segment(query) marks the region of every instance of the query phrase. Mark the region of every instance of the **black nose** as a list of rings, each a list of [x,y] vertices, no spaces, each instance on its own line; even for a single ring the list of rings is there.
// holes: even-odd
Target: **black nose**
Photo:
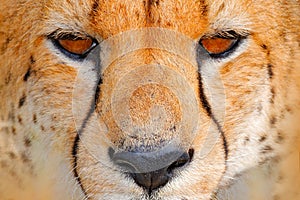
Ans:
[[[183,166],[191,160],[190,158],[191,158],[189,154],[187,153],[183,153],[179,158],[168,166],[164,167],[164,168],[149,172],[143,173],[130,173],[131,177],[134,179],[137,184],[143,187],[149,192],[151,193],[151,191],[161,187],[165,185],[172,177],[173,173],[172,173],[174,169],[178,168]],[[151,165],[151,163],[148,164]]]
[[[154,190],[163,186],[171,179],[174,174],[174,170],[183,166],[190,162],[192,158],[193,154],[193,150],[191,149],[187,152],[180,151],[173,148],[168,148],[155,152],[146,153],[130,152],[120,152],[116,153],[110,148],[110,156],[113,162],[117,165],[123,170],[131,176],[138,185],[146,189],[149,194]]]

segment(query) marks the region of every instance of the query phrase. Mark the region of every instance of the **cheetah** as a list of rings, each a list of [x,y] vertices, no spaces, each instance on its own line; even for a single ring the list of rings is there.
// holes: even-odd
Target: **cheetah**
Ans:
[[[133,1],[113,0],[2,0],[0,6],[0,200],[7,200],[120,200],[267,200],[300,199],[299,141],[300,125],[300,2],[296,0],[238,0],[137,0]]]

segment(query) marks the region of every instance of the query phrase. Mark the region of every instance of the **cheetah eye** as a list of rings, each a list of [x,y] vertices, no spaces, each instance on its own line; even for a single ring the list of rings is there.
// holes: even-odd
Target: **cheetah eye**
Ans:
[[[65,34],[67,35],[63,35],[52,38],[51,39],[56,47],[63,53],[69,57],[73,59],[81,59],[85,58],[90,51],[96,46],[97,46],[98,42],[94,39],[88,36],[83,37],[70,34]]]
[[[208,53],[212,58],[226,57],[227,56],[237,47],[240,40],[239,38],[228,38],[217,37],[213,38],[210,38],[202,39],[201,38],[200,43],[202,46]]]

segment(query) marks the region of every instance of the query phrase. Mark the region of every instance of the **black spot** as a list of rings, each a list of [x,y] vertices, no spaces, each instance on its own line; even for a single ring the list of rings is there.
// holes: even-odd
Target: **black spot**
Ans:
[[[265,44],[261,44],[263,45],[259,45],[264,49],[267,50],[268,48]]]
[[[269,153],[273,151],[273,148],[270,146],[268,145],[263,147],[261,152],[264,153]]]
[[[36,114],[33,114],[33,121],[36,125],[37,121],[37,117]]]
[[[35,64],[36,61],[35,60],[31,54],[30,59],[30,63],[31,65]]]
[[[22,123],[22,119],[20,115],[18,115],[18,121],[21,125]]]
[[[292,109],[287,105],[286,107],[286,111],[290,113],[292,113]]]
[[[5,43],[6,47],[12,40],[12,38],[8,37],[7,37]]]
[[[43,125],[40,126],[40,127],[42,131],[45,131],[45,129]]]
[[[23,106],[26,100],[26,96],[24,93],[23,96],[20,98],[18,106],[20,108]]]
[[[176,132],[176,126],[174,126],[176,125],[172,126],[169,130],[173,132]]]
[[[270,124],[273,126],[276,124],[277,120],[275,116],[272,116],[270,119]]]
[[[15,127],[12,127],[11,130],[13,135],[16,135],[16,131]]]
[[[275,91],[273,87],[272,87],[270,91],[271,92],[271,96],[270,101],[273,105],[274,102],[275,96]]]
[[[31,74],[31,67],[29,67],[23,78],[24,81],[27,81]]]
[[[56,130],[54,126],[52,126],[49,128],[53,131],[55,131]]]
[[[247,135],[244,140],[244,144],[246,145],[250,140],[250,139]]]
[[[27,137],[25,137],[24,140],[24,144],[26,147],[30,147],[31,145],[31,140]]]
[[[206,17],[208,13],[208,6],[205,0],[200,0],[202,15],[204,17]],[[220,10],[222,10],[224,8],[224,4],[223,3],[219,9]]]
[[[57,120],[57,116],[56,115],[52,115],[52,120],[55,121]]]
[[[31,54],[29,61],[30,65],[27,70],[23,78],[24,81],[26,82],[32,73],[31,66],[35,64],[36,61],[35,60],[33,56]]]
[[[160,1],[158,0],[149,0],[149,3],[150,5],[159,6]]]
[[[99,0],[94,0],[94,2],[92,6],[92,12],[97,12],[97,11],[99,7]]]
[[[260,137],[259,142],[262,142],[266,140],[268,138],[266,137],[268,136],[264,135]]]
[[[202,7],[202,16],[207,16],[208,12],[208,8],[207,4],[203,4]],[[203,2],[205,2],[204,0]]]
[[[272,79],[274,75],[273,70],[273,65],[269,63],[267,66],[268,68],[268,74],[270,79]]]
[[[8,155],[11,159],[15,159],[16,158],[16,154],[13,152],[8,152]]]

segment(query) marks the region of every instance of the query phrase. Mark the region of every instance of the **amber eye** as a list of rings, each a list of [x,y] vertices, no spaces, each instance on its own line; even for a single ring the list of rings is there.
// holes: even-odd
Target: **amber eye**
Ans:
[[[88,39],[79,39],[75,40],[69,39],[62,39],[58,40],[59,44],[66,50],[70,52],[70,53],[77,54],[81,55],[86,53],[92,46],[93,44],[93,40],[90,38],[86,38]]]
[[[237,45],[239,41],[239,39],[225,38],[215,37],[217,38],[209,38],[200,40],[200,42],[203,48],[208,52],[210,56],[215,57],[223,57],[228,55]]]
[[[79,37],[74,35],[68,34],[60,36],[49,36],[49,37],[53,42],[56,47],[63,53],[71,58],[76,59],[80,59],[85,58],[90,51],[98,44],[96,40],[92,38],[87,36],[83,37]]]

